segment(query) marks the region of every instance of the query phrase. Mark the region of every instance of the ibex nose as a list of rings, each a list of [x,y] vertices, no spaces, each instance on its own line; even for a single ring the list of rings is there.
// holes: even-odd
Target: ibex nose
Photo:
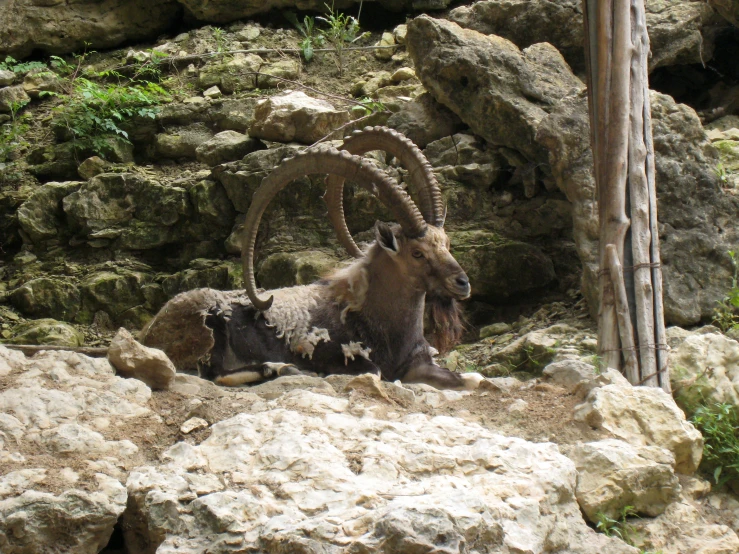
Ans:
[[[469,281],[466,275],[458,276],[455,280],[456,284],[461,288],[465,288],[469,286]]]

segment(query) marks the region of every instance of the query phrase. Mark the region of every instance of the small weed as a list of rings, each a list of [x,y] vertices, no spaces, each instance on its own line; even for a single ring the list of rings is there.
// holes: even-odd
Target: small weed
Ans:
[[[725,332],[731,329],[739,328],[739,261],[734,251],[728,251],[733,269],[733,274],[730,288],[727,295],[720,301],[714,311],[714,317],[713,321],[721,330]]]
[[[704,436],[704,450],[701,468],[704,472],[712,476],[715,483],[720,486],[729,482],[739,482],[739,411],[735,406],[725,403],[707,403],[703,402],[694,409],[690,420]]]
[[[359,16],[361,13],[362,4],[360,1],[359,13],[357,18],[343,14],[334,10],[333,3],[330,7],[325,3],[327,11],[326,17],[319,17],[315,18],[328,25],[328,29],[319,30],[319,32],[332,47],[334,52],[337,67],[340,77],[343,73],[343,51],[345,46],[358,40],[366,35],[366,33],[359,35]]]
[[[637,514],[633,506],[624,506],[615,519],[602,512],[597,512],[595,517],[597,530],[610,537],[616,537],[628,544],[632,545],[636,531],[632,525],[628,523],[628,518],[637,517]]]
[[[715,173],[720,182],[722,187],[728,186],[729,182],[729,175],[726,169],[720,161],[714,170],[714,174]]]
[[[220,53],[225,51],[226,49],[225,31],[221,28],[217,27],[212,27],[212,35],[216,42],[216,46],[217,50],[216,51]]]
[[[594,366],[594,371],[596,375],[602,375],[604,368],[604,361],[603,357],[597,354],[593,354],[589,359],[591,364]]]
[[[381,102],[377,100],[372,99],[368,97],[365,97],[358,100],[361,105],[358,109],[364,110],[363,116],[378,112],[386,111],[385,105]]]
[[[315,18],[307,15],[306,15],[301,23],[295,13],[285,11],[283,15],[298,31],[303,37],[299,44],[299,47],[305,61],[310,62],[313,57],[315,48],[319,48],[323,46],[325,40],[323,35],[317,31],[315,24]]]

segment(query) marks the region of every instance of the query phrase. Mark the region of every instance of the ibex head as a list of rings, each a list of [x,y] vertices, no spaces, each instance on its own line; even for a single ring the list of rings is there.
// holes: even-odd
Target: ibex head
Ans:
[[[450,241],[443,229],[435,226],[427,226],[424,236],[411,238],[406,236],[401,227],[397,225],[389,225],[378,222],[375,227],[376,242],[388,255],[397,268],[403,279],[415,290],[424,292],[434,297],[448,297],[458,300],[466,299],[470,294],[469,278],[449,251]]]
[[[429,163],[417,147],[405,137],[390,129],[377,127],[363,129],[345,140],[341,152],[329,147],[305,151],[284,162],[266,178],[254,196],[246,218],[242,251],[247,293],[254,306],[261,310],[269,309],[273,299],[262,300],[257,297],[253,268],[254,245],[259,221],[270,200],[292,180],[310,174],[328,174],[326,198],[329,216],[341,243],[351,255],[361,259],[364,255],[354,242],[345,222],[342,202],[344,180],[350,178],[375,195],[393,212],[398,225],[391,226],[380,223],[375,227],[377,246],[369,251],[375,258],[381,249],[409,285],[418,291],[427,293],[433,297],[452,300],[467,298],[471,292],[467,276],[449,251],[449,239],[443,229],[445,211],[440,190]],[[373,150],[383,150],[396,157],[407,170],[409,185],[418,197],[420,209],[406,193],[386,174],[358,156]]]

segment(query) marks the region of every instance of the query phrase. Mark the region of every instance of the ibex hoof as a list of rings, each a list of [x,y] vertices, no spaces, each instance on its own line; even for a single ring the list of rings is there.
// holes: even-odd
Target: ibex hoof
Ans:
[[[464,390],[474,390],[478,388],[481,382],[485,380],[484,376],[478,373],[465,373],[461,375],[464,385]]]

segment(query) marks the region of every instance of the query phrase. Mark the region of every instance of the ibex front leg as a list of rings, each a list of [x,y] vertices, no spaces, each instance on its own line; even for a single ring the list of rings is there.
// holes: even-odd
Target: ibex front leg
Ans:
[[[401,380],[404,383],[422,383],[430,385],[438,389],[467,390],[475,390],[484,379],[482,375],[478,373],[468,373],[460,374],[441,367],[432,363],[425,362],[411,368]]]

